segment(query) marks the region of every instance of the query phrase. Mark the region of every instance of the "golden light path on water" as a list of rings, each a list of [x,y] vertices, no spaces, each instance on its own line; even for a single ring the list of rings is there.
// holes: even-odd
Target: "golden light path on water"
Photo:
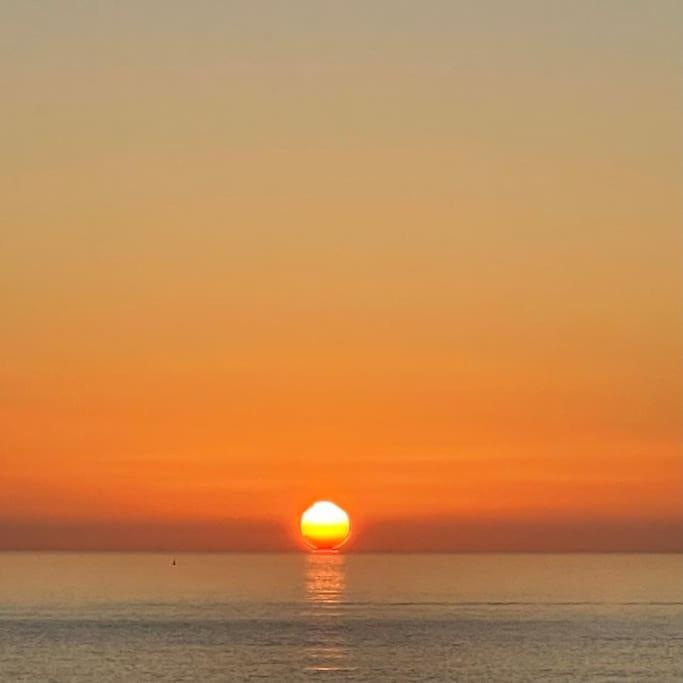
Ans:
[[[312,621],[312,629],[306,647],[306,660],[310,662],[304,669],[311,672],[336,672],[349,671],[353,669],[349,664],[350,650],[341,619],[345,611],[346,571],[346,556],[333,552],[327,553],[312,553],[305,557],[305,602],[307,607],[303,616]]]

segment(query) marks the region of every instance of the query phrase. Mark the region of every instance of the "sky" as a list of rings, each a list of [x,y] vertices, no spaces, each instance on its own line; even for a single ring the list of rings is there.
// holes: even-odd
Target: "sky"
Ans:
[[[6,0],[0,9],[0,149],[0,549],[284,550],[298,547],[298,515],[315,499],[332,499],[349,511],[355,550],[683,550],[683,323],[680,275],[683,161],[681,84],[683,11],[679,2],[402,2],[103,1],[33,2]]]

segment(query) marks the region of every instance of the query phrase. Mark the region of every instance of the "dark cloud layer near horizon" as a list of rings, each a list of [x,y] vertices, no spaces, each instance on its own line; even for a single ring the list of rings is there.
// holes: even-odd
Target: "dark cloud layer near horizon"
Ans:
[[[357,532],[347,548],[349,552],[683,552],[683,520],[550,520],[546,521],[434,519],[377,520]],[[260,520],[232,520],[204,522],[130,521],[121,522],[33,521],[0,520],[0,551],[84,551],[221,552],[280,552],[295,551],[301,547],[292,531],[275,522]]]

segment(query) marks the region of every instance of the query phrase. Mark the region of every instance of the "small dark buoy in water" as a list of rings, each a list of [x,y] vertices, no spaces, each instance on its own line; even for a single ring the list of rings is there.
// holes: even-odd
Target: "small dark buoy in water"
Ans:
[[[171,564],[172,566],[176,566],[176,561],[174,557]]]

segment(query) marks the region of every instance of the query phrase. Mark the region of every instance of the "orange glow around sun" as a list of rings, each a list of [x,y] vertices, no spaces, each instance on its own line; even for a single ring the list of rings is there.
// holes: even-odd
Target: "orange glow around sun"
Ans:
[[[302,537],[313,550],[335,550],[342,546],[348,539],[350,531],[350,522],[348,514],[339,506],[329,501],[317,501],[302,514],[300,525]]]

